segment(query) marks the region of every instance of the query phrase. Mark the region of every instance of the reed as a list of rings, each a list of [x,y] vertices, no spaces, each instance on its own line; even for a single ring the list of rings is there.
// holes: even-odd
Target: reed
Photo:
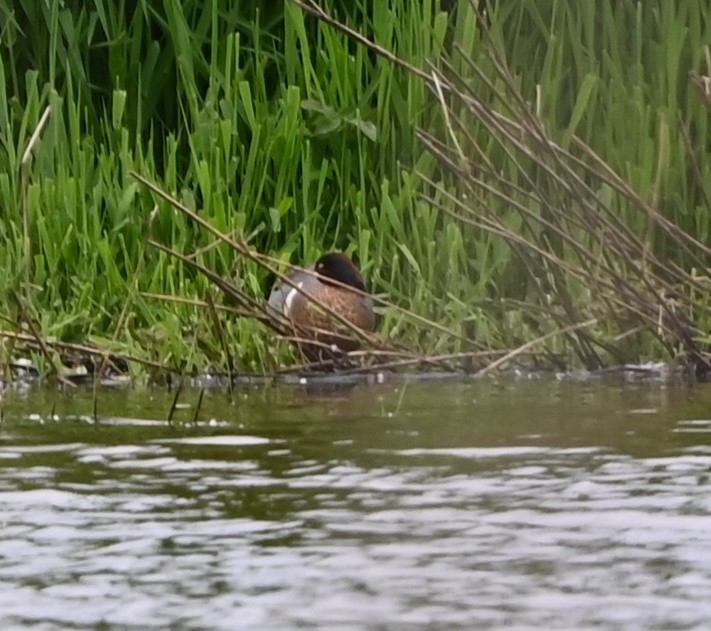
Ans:
[[[458,365],[480,368],[516,349],[530,362],[563,367],[673,357],[684,351],[703,358],[708,315],[709,158],[706,43],[711,35],[703,1],[599,2],[594,4],[557,0],[489,3],[485,17],[463,0],[447,12],[436,1],[260,3],[177,2],[14,3],[0,0],[0,231],[1,288],[5,362],[27,345],[44,371],[59,371],[51,352],[61,342],[137,358],[136,372],[217,370],[271,371],[294,358],[286,345],[277,343],[257,310],[281,261],[308,263],[334,247],[356,255],[380,303],[381,326],[370,357],[389,352],[387,361]],[[135,172],[169,195],[166,199],[130,175]],[[175,205],[182,205],[215,229],[208,231]]]

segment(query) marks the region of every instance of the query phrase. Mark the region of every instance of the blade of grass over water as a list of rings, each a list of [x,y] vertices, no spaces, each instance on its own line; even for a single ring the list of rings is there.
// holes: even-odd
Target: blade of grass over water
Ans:
[[[289,0],[283,3],[238,2],[45,3],[0,1],[0,260],[6,273],[0,279],[3,358],[27,354],[44,374],[62,375],[72,353],[90,358],[98,374],[111,372],[117,356],[130,357],[136,378],[172,372],[259,373],[308,368],[287,340],[301,335],[290,323],[269,318],[264,305],[274,279],[287,283],[286,266],[306,267],[327,251],[340,250],[356,257],[377,306],[379,326],[375,334],[353,331],[364,343],[346,370],[454,368],[480,374],[507,365],[599,368],[619,363],[677,359],[698,368],[708,361],[711,149],[708,143],[711,23],[705,2],[532,0],[491,2]]]

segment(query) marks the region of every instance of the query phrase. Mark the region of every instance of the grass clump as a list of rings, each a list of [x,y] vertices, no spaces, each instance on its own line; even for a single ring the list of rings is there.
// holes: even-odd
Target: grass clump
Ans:
[[[31,344],[47,364],[55,362],[38,341],[91,344],[142,360],[148,370],[272,370],[282,362],[260,306],[281,260],[306,264],[332,248],[356,254],[374,292],[382,298],[380,337],[370,347],[392,362],[480,367],[524,354],[545,365],[590,367],[691,353],[695,360],[704,360],[706,323],[709,147],[705,141],[708,113],[703,93],[708,28],[701,1],[685,3],[601,1],[594,6],[562,0],[478,3],[454,3],[394,1],[390,3],[239,2],[227,9],[217,2],[103,3],[0,2],[0,203],[7,218],[0,228],[0,255],[8,272],[0,279],[6,338]],[[45,110],[50,120],[21,163]]]

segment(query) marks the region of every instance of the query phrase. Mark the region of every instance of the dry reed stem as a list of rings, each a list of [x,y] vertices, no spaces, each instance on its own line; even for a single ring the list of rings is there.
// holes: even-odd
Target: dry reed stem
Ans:
[[[59,341],[42,338],[41,341],[34,335],[12,331],[0,330],[0,338],[9,339],[27,344],[29,346],[41,349],[43,345],[47,349],[55,349],[59,351],[70,352],[80,355],[102,358],[108,356],[111,362],[121,360],[134,363],[149,368],[168,372],[177,373],[181,372],[171,367],[160,363],[131,356],[130,354],[122,354],[82,344]],[[114,363],[113,367],[120,372]]]

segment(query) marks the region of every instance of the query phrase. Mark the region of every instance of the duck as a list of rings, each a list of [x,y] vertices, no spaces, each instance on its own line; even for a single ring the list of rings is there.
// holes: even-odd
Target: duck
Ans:
[[[297,344],[302,353],[311,361],[320,361],[332,355],[332,351],[350,352],[360,348],[360,341],[337,319],[327,314],[317,301],[351,324],[365,331],[371,331],[376,327],[373,300],[367,293],[366,284],[358,267],[348,255],[342,252],[330,252],[323,255],[307,268],[289,271],[286,275],[293,285],[277,280],[271,291],[268,302],[268,310],[272,316],[281,315],[294,325],[296,336],[306,340],[311,339],[318,343],[313,344],[303,341]]]

